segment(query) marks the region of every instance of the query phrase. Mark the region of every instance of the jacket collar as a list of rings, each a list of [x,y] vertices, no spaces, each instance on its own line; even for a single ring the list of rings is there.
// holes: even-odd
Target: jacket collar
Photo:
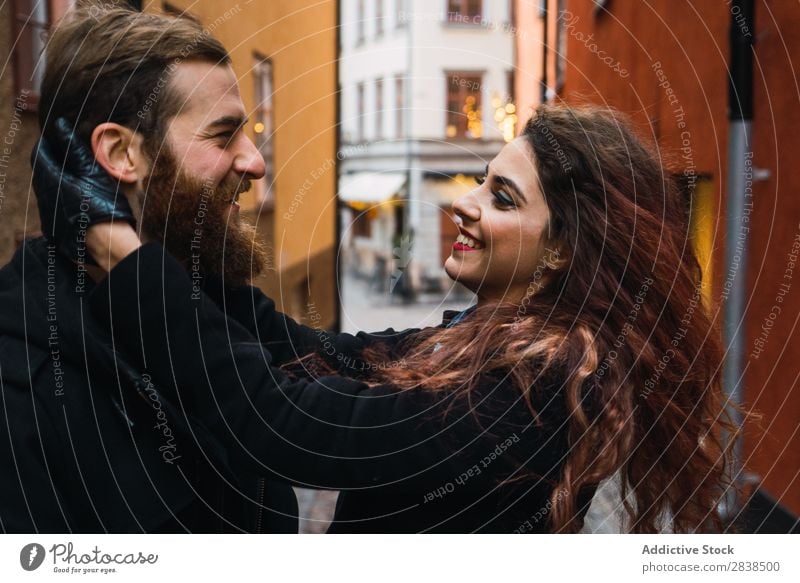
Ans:
[[[445,310],[443,313],[443,317],[442,326],[447,327],[453,326],[463,320],[467,316],[474,311],[477,306],[477,303],[463,310]]]

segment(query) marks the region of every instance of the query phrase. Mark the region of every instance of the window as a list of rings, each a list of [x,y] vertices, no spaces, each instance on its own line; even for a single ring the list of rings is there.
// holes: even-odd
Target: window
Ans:
[[[74,0],[14,0],[12,4],[13,16],[13,35],[14,89],[17,96],[24,99],[28,110],[35,111],[37,106],[44,73],[46,38],[50,23],[56,20],[69,8],[74,4]]]
[[[713,254],[715,230],[714,226],[717,218],[716,191],[713,180],[710,175],[687,172],[675,177],[683,195],[688,223],[688,234],[702,271],[701,292],[708,306],[712,298],[712,278]]]
[[[448,21],[452,22],[470,24],[480,24],[482,17],[482,0],[448,0],[448,12],[447,17]]]
[[[384,31],[384,0],[375,0],[375,11],[376,35],[382,35]]]
[[[513,70],[507,71],[507,82],[508,88],[506,93],[502,96],[498,93],[492,94],[491,105],[494,112],[493,118],[504,141],[509,142],[513,140],[516,136],[516,128],[518,119],[514,102],[513,88],[514,80]]]
[[[364,83],[358,83],[356,89],[356,99],[357,121],[357,141],[362,143],[365,139],[365,90]]]
[[[364,0],[358,0],[357,5],[357,13],[356,17],[357,21],[356,23],[357,29],[356,43],[359,44],[365,42],[365,4]]]
[[[395,78],[395,120],[396,126],[395,135],[399,138],[404,137],[406,132],[405,123],[405,81],[403,77],[398,74]]]
[[[273,102],[274,90],[272,61],[258,54],[254,54],[255,61],[253,69],[254,81],[254,102],[255,106],[254,117],[254,130],[256,138],[256,144],[264,159],[266,171],[262,184],[264,188],[259,192],[261,201],[274,200],[274,121]]]
[[[447,118],[446,133],[447,138],[465,138],[476,139],[482,136],[482,126],[481,111],[482,73],[447,73],[447,105],[446,114]]]
[[[372,234],[372,215],[376,214],[373,208],[369,210],[354,210],[354,217],[352,225],[352,233],[354,237],[370,238]]]
[[[375,83],[375,136],[377,140],[383,138],[384,133],[383,122],[384,112],[383,89],[383,80],[379,78]]]

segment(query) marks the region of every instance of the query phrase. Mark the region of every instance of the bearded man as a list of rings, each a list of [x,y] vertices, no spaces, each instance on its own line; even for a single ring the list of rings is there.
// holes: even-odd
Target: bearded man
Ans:
[[[85,250],[85,229],[103,221],[126,221],[135,225],[142,240],[159,241],[189,269],[198,289],[244,284],[260,271],[266,259],[251,227],[239,222],[237,197],[265,173],[263,158],[244,132],[246,114],[226,49],[191,19],[147,14],[103,5],[77,9],[51,31],[39,106],[43,138],[32,157],[44,237],[26,241],[0,273],[0,388],[3,411],[0,427],[0,532],[297,532],[297,504],[290,486],[248,474],[204,426],[164,399],[148,374],[146,361],[113,341],[84,308],[99,269]],[[66,170],[83,177],[80,203],[58,196],[71,176]]]

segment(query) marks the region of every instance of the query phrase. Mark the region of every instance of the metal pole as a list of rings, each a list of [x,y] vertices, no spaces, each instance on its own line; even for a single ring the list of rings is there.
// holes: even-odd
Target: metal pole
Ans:
[[[545,103],[548,99],[548,81],[547,76],[548,54],[549,49],[548,44],[548,17],[549,19],[548,4],[549,0],[544,0],[541,5],[541,15],[543,24],[542,47],[542,66],[541,89],[541,103]]]
[[[723,368],[723,390],[732,405],[742,405],[744,401],[744,360],[746,335],[745,322],[747,294],[746,268],[749,231],[747,218],[751,210],[746,191],[747,187],[748,161],[752,180],[752,148],[751,144],[753,100],[753,58],[754,0],[734,0],[730,4],[731,17],[730,32],[730,45],[731,57],[729,83],[729,139],[727,185],[726,248],[726,278],[723,295],[726,300],[724,306],[724,338],[726,357]],[[742,444],[740,436],[733,445],[734,462],[730,479],[740,483],[742,466]],[[734,491],[729,491],[720,511],[725,518],[733,518],[738,510],[738,502]],[[731,418],[740,428],[743,421],[740,414],[731,407]]]
[[[407,53],[407,68],[406,83],[404,84],[405,96],[404,134],[405,144],[406,178],[406,191],[404,209],[404,223],[400,243],[400,261],[404,263],[401,278],[399,282],[401,295],[405,303],[412,302],[414,294],[412,272],[413,251],[409,249],[407,241],[412,241],[414,236],[412,223],[415,219],[418,203],[412,198],[418,194],[413,180],[414,176],[412,169],[412,132],[413,92],[412,85],[414,68],[413,63],[414,54],[413,39],[413,30],[416,20],[413,16],[409,19],[407,33],[408,40]],[[411,6],[412,13],[416,13],[416,7],[413,0],[406,0]]]

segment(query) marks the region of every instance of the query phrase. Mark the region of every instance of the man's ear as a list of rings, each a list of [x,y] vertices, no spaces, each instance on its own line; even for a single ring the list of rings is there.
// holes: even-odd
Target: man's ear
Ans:
[[[142,136],[130,129],[117,123],[108,122],[100,124],[94,128],[91,137],[91,146],[97,161],[109,175],[125,184],[134,184],[143,179],[146,175],[148,165],[142,149]]]

